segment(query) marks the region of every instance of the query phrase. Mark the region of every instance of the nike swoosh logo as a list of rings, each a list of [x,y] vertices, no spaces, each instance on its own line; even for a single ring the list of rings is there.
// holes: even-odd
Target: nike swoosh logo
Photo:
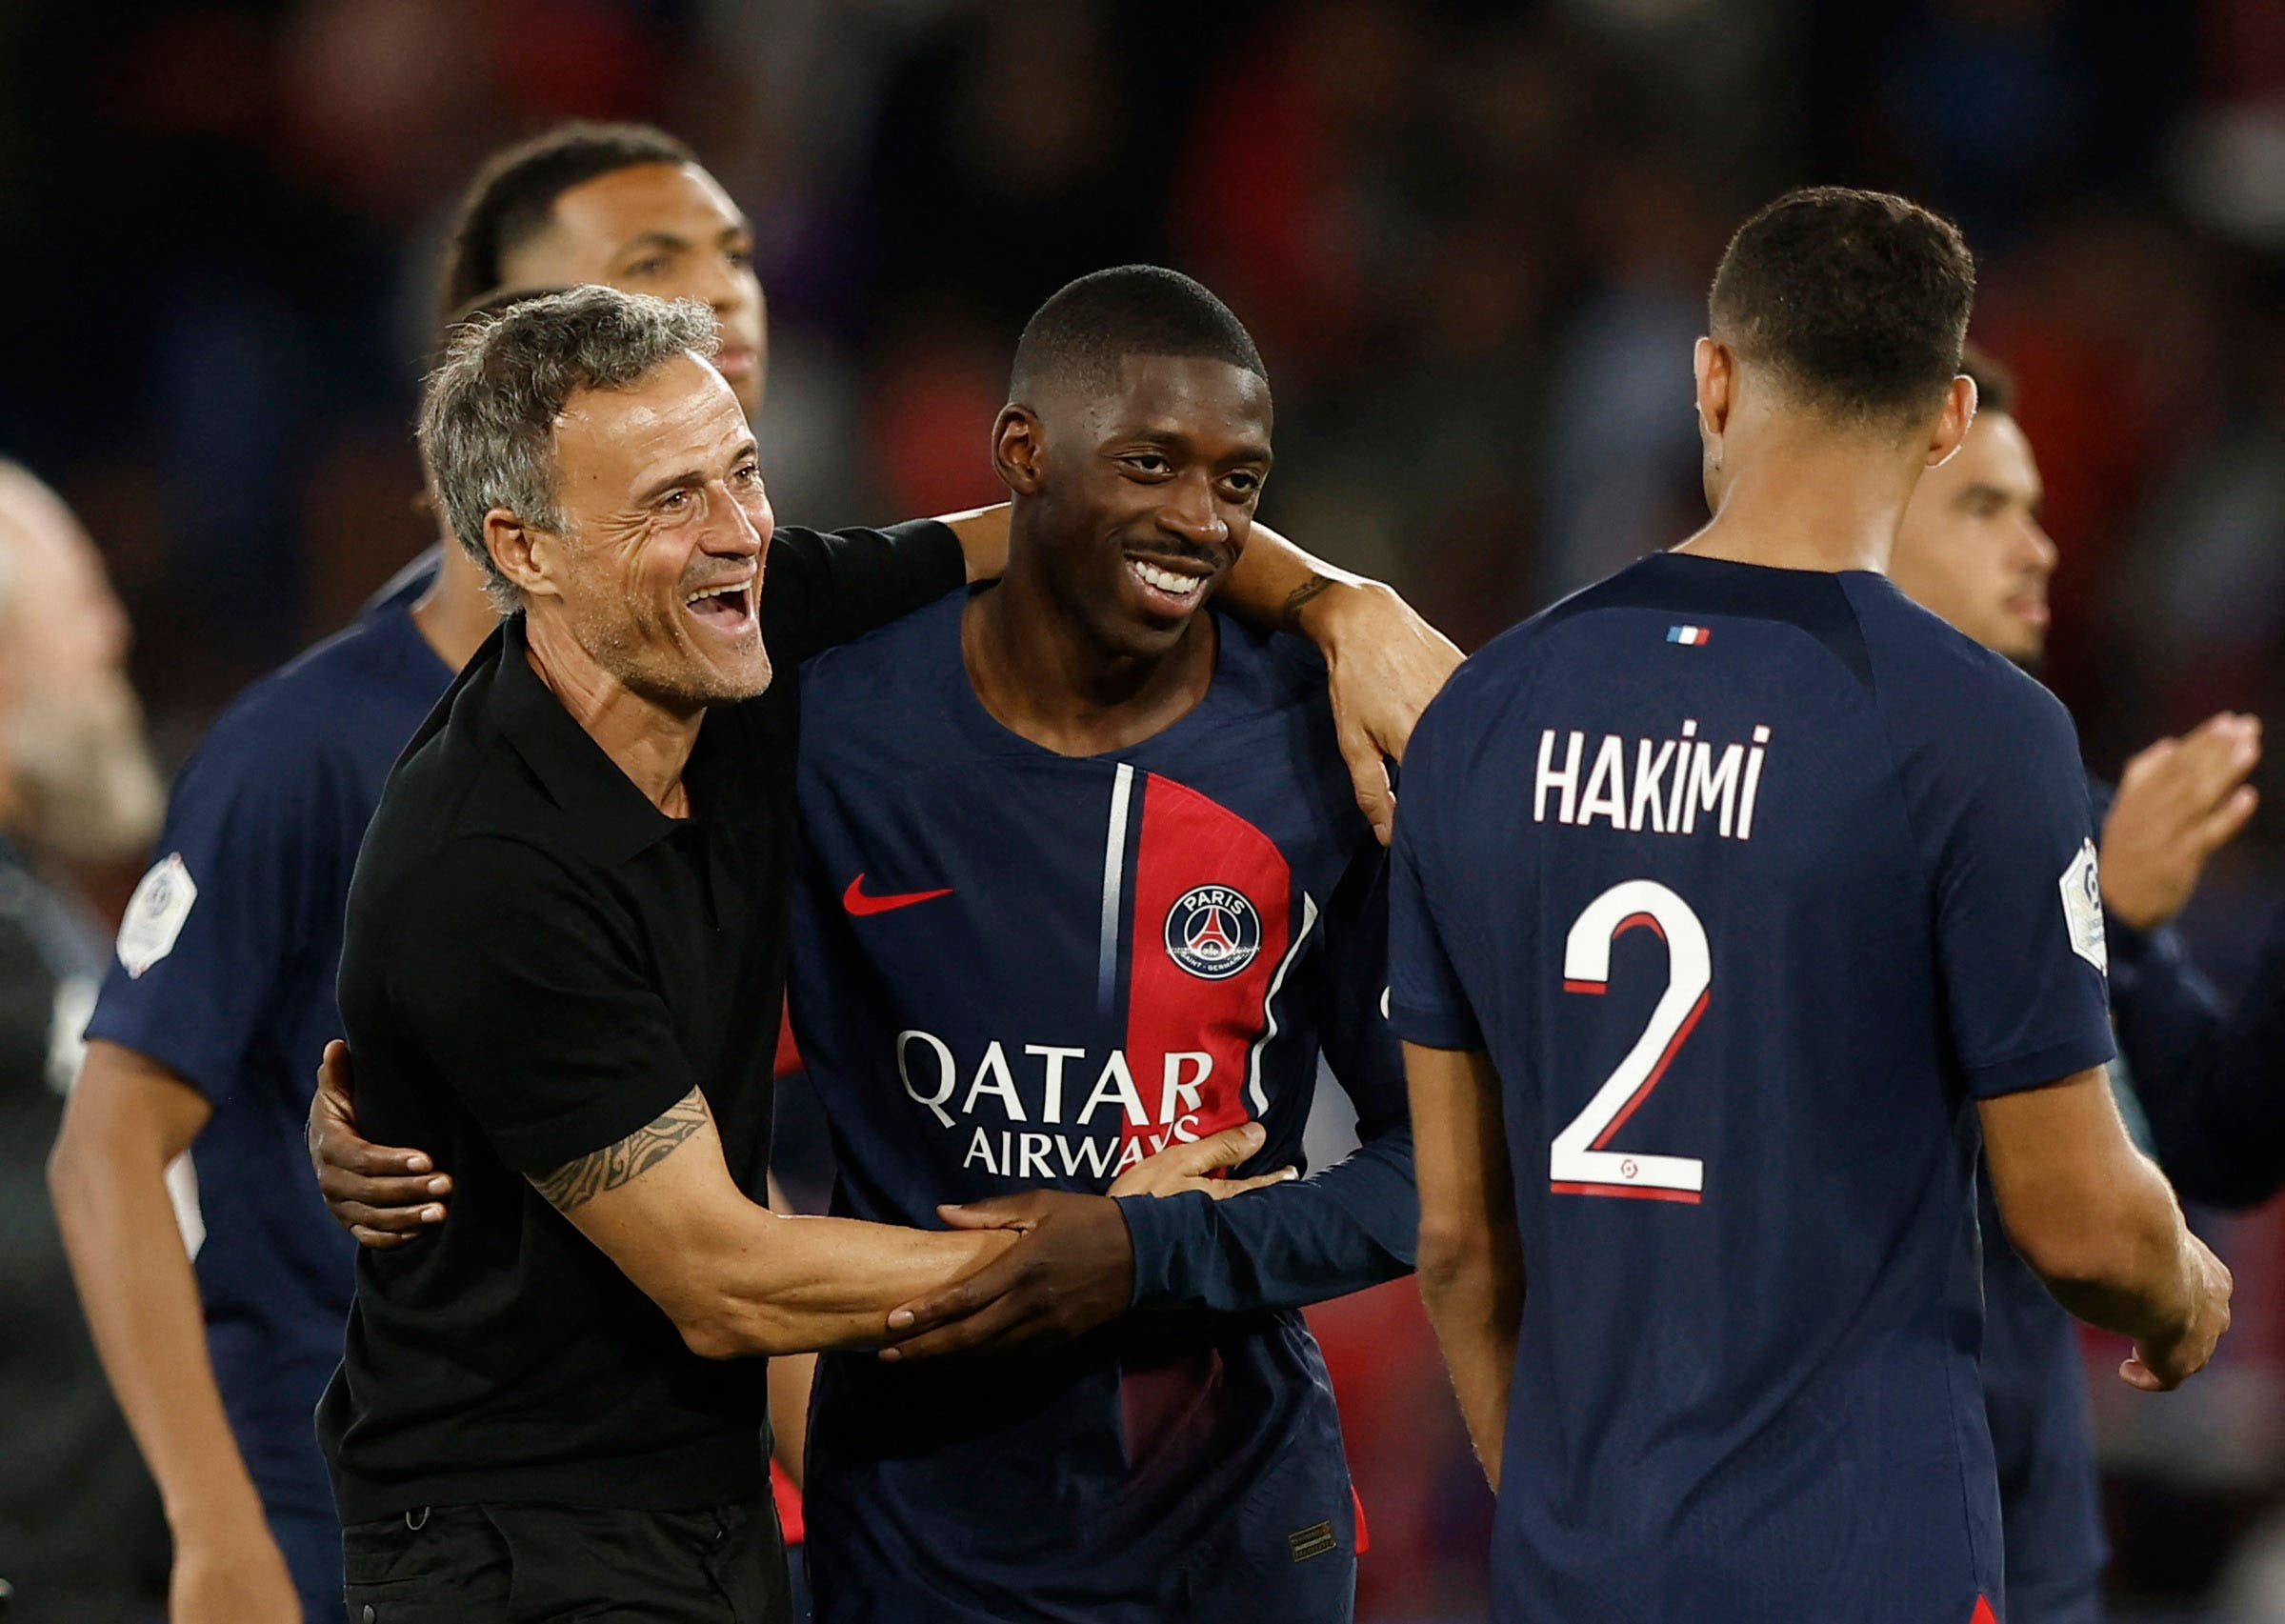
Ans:
[[[850,882],[842,899],[845,909],[851,915],[862,917],[888,912],[951,894],[952,888],[875,896],[865,893],[862,889],[865,875],[861,872]]]

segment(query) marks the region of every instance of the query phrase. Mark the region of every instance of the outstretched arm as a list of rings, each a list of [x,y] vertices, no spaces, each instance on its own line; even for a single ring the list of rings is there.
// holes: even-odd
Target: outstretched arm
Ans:
[[[963,1347],[1012,1331],[1015,1340],[1074,1335],[1125,1311],[1132,1292],[1132,1251],[1116,1201],[1111,1197],[1041,1191],[938,1212],[976,1243],[973,1256],[957,1252],[952,1265],[910,1279],[904,1296],[934,1305],[931,1325],[992,1309],[957,1328]],[[328,1045],[310,1118],[309,1151],[330,1211],[364,1246],[380,1251],[401,1245],[445,1219],[449,1181],[427,1172],[429,1158],[415,1149],[377,1146],[364,1139],[355,1123],[347,1046]],[[676,1151],[686,1138],[708,1137],[719,1165],[719,1143],[697,1121],[704,1103],[693,1095],[626,1139],[532,1181],[555,1204],[638,1178]],[[1112,1195],[1200,1190],[1221,1199],[1292,1176],[1283,1169],[1249,1179],[1223,1179],[1221,1173],[1256,1153],[1263,1140],[1259,1125],[1249,1124],[1147,1157],[1112,1186]],[[841,1220],[764,1214],[783,1227],[766,1233],[797,1250],[775,1258],[797,1276],[803,1269],[863,1268],[867,1260],[839,1249],[865,1246],[881,1236],[914,1237],[927,1249],[952,1236]],[[868,1280],[856,1295],[864,1326],[848,1341],[866,1343],[918,1334],[910,1307],[889,1314]],[[798,1343],[808,1350],[845,1343],[819,1337]],[[963,1267],[996,1254],[999,1261],[970,1274]],[[912,1263],[900,1253],[888,1259],[897,1269]]]
[[[531,1180],[534,1188],[604,1253],[670,1316],[692,1351],[712,1358],[871,1345],[883,1340],[889,1309],[919,1293],[962,1277],[999,1253],[1011,1238],[995,1232],[921,1232],[841,1218],[779,1215],[747,1199],[730,1175],[710,1109],[695,1088],[655,1119],[619,1141]]]
[[[1418,1267],[1421,1294],[1442,1351],[1475,1453],[1493,1490],[1498,1490],[1513,1368],[1526,1284],[1508,1153],[1500,1115],[1500,1083],[1486,1053],[1434,1049],[1407,1042],[1403,1048],[1410,1085],[1421,1207]]]

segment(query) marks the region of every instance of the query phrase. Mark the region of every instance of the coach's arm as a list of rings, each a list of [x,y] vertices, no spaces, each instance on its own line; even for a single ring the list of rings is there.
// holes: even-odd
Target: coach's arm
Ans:
[[[1012,1238],[993,1232],[922,1232],[841,1218],[780,1215],[748,1199],[730,1175],[710,1108],[695,1088],[653,1121],[611,1145],[531,1180],[537,1192],[567,1217],[668,1314],[692,1351],[712,1358],[788,1353],[880,1342],[890,1309],[923,1291],[965,1275],[995,1257]]]
[[[671,1318],[692,1350],[710,1357],[789,1353],[882,1342],[892,1307],[962,1281],[1040,1227],[1032,1221],[953,1232],[918,1231],[845,1219],[780,1214],[752,1204],[730,1177],[711,1113],[695,1089],[653,1121],[617,1142],[530,1181]],[[309,1119],[309,1153],[330,1212],[367,1249],[389,1251],[445,1220],[449,1181],[429,1174],[429,1157],[415,1149],[373,1145],[356,1128],[347,1046],[328,1045]],[[1259,1148],[1260,1129],[1250,1124],[1147,1157],[1113,1186],[1118,1193],[1199,1189],[1219,1197],[1273,1183],[1291,1169],[1242,1181],[1220,1176]],[[1062,1322],[1087,1297],[1106,1290],[1124,1308],[1128,1277],[1106,1269],[1098,1251],[1070,1252],[1058,1242],[1053,1268],[1024,1272],[1048,1300],[1044,1307],[1028,1293],[1015,1294],[1044,1334],[1075,1333]],[[1101,1208],[1123,1242],[1125,1231],[1114,1201],[1057,1192],[1034,1192],[1035,1198]]]
[[[2186,1226],[2173,1191],[2156,1166],[2134,1147],[2119,1116],[2104,1069],[2095,1068],[2051,1085],[1983,1098],[1978,1104],[1994,1199],[2012,1243],[2062,1306],[2078,1318],[2133,1338],[2135,1352],[2121,1367],[2121,1378],[2147,1391],[2170,1390],[2203,1367],[2230,1320],[2231,1273]]]

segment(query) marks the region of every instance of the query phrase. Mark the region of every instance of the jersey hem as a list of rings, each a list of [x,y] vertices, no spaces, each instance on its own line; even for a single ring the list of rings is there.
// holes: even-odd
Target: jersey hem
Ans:
[[[1390,1023],[1403,1040],[1424,1047],[1451,1051],[1482,1052],[1486,1046],[1478,1024],[1468,1015],[1395,1000],[1392,995],[1389,1012]]]
[[[1986,1099],[2057,1083],[2085,1071],[2108,1064],[2117,1054],[2114,1042],[2076,1038],[2006,1059],[1965,1069],[1974,1097]]]

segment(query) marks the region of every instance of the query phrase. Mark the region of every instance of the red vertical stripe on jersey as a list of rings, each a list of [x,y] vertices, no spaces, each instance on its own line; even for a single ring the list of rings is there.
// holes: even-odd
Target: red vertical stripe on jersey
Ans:
[[[1145,774],[1140,832],[1133,868],[1126,1055],[1149,1121],[1123,1127],[1121,1166],[1129,1165],[1127,1146],[1139,1140],[1146,1154],[1179,1136],[1193,1139],[1242,1122],[1251,1115],[1245,1091],[1252,1048],[1265,1029],[1265,999],[1290,946],[1293,905],[1291,869],[1273,840],[1255,826],[1193,790],[1155,774]],[[1246,898],[1258,921],[1259,944],[1242,969],[1221,980],[1199,976],[1178,965],[1166,947],[1167,921],[1177,902],[1194,889],[1211,886],[1226,887]],[[1196,1102],[1171,1096],[1174,1085],[1195,1085]],[[1211,1066],[1200,1078],[1199,1053]]]
[[[1997,1624],[1996,1617],[1988,1598],[1979,1595],[1969,1624]]]

